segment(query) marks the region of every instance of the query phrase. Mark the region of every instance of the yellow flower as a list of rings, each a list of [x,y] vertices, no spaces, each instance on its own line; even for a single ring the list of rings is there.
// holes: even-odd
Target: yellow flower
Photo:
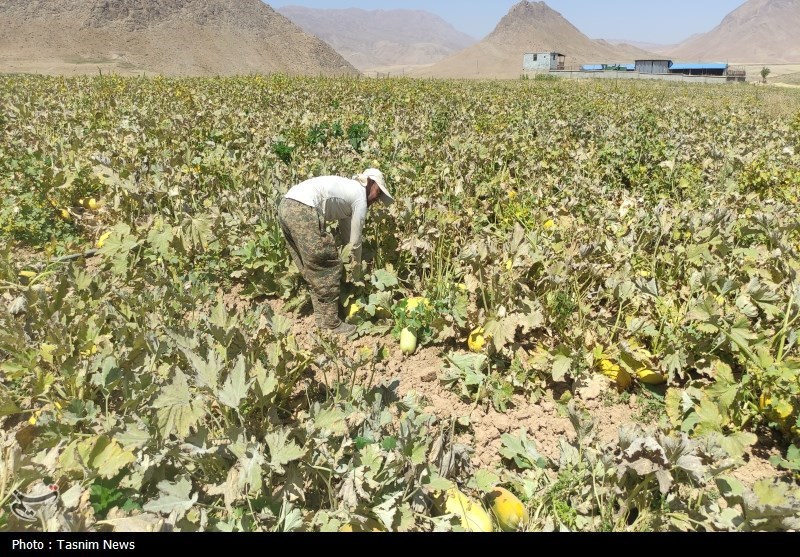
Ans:
[[[508,197],[511,201],[512,200],[516,199],[518,195],[516,191],[514,190],[510,190],[508,193]]]
[[[543,224],[544,231],[545,230],[550,230],[554,228],[555,224],[554,220],[550,219]]]
[[[106,240],[110,237],[112,233],[111,231],[108,231],[103,234],[99,238],[96,243],[96,247],[99,249],[102,248]]]
[[[512,260],[508,260],[505,264],[506,269],[509,271],[513,268],[513,262]]]
[[[38,421],[38,417],[40,416],[42,410],[38,410],[34,412],[33,413],[28,420],[28,423],[33,426],[35,426]]]
[[[427,307],[431,306],[429,299],[424,297],[414,297],[409,299],[406,308],[408,312],[412,311],[418,307],[419,305],[423,304]]]

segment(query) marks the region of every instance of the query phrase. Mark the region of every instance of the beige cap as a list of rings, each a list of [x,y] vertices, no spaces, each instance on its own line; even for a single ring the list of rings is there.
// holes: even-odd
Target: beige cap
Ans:
[[[394,199],[387,189],[384,176],[380,170],[374,168],[370,168],[354,178],[365,186],[368,184],[368,179],[372,179],[379,187],[382,193],[381,200],[386,205],[390,205],[394,203]]]

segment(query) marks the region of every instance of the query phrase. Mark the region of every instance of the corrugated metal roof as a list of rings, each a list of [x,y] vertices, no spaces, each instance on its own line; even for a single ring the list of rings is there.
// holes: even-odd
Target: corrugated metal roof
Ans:
[[[581,71],[602,71],[607,70],[611,71],[617,68],[629,71],[635,71],[635,64],[622,64],[610,63],[608,64],[589,64],[581,66]]]
[[[712,63],[698,62],[696,63],[676,63],[671,66],[671,70],[724,70],[728,68],[728,64],[722,63]]]

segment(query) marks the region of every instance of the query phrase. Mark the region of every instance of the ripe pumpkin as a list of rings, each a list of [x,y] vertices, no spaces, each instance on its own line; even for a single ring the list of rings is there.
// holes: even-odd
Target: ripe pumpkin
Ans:
[[[468,346],[470,350],[474,352],[478,352],[482,351],[486,343],[486,339],[484,335],[485,331],[483,327],[479,327],[471,332],[468,338]]]
[[[453,488],[447,491],[444,509],[446,513],[457,515],[460,519],[462,528],[470,532],[493,532],[493,527],[492,520],[479,503],[471,499],[455,488]]]
[[[645,368],[643,368],[637,371],[637,378],[644,383],[651,385],[661,385],[666,382],[666,378],[659,373]]]
[[[513,494],[509,491],[501,487],[495,487],[488,495],[488,501],[491,509],[497,519],[499,525],[504,532],[516,531],[524,527],[528,520],[527,512],[523,503]]]
[[[632,379],[629,373],[618,365],[615,364],[607,359],[602,359],[600,362],[600,369],[605,376],[616,382],[620,389],[626,389],[631,385]]]

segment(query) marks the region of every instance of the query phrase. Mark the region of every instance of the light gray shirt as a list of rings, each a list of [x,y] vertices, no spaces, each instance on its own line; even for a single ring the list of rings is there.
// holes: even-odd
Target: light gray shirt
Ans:
[[[356,180],[335,176],[323,176],[310,179],[295,186],[286,194],[285,198],[297,201],[303,204],[316,209],[318,213],[326,221],[338,221],[343,243],[352,245],[351,256],[357,262],[361,263],[362,251],[362,234],[368,208],[367,201],[366,188]]]

